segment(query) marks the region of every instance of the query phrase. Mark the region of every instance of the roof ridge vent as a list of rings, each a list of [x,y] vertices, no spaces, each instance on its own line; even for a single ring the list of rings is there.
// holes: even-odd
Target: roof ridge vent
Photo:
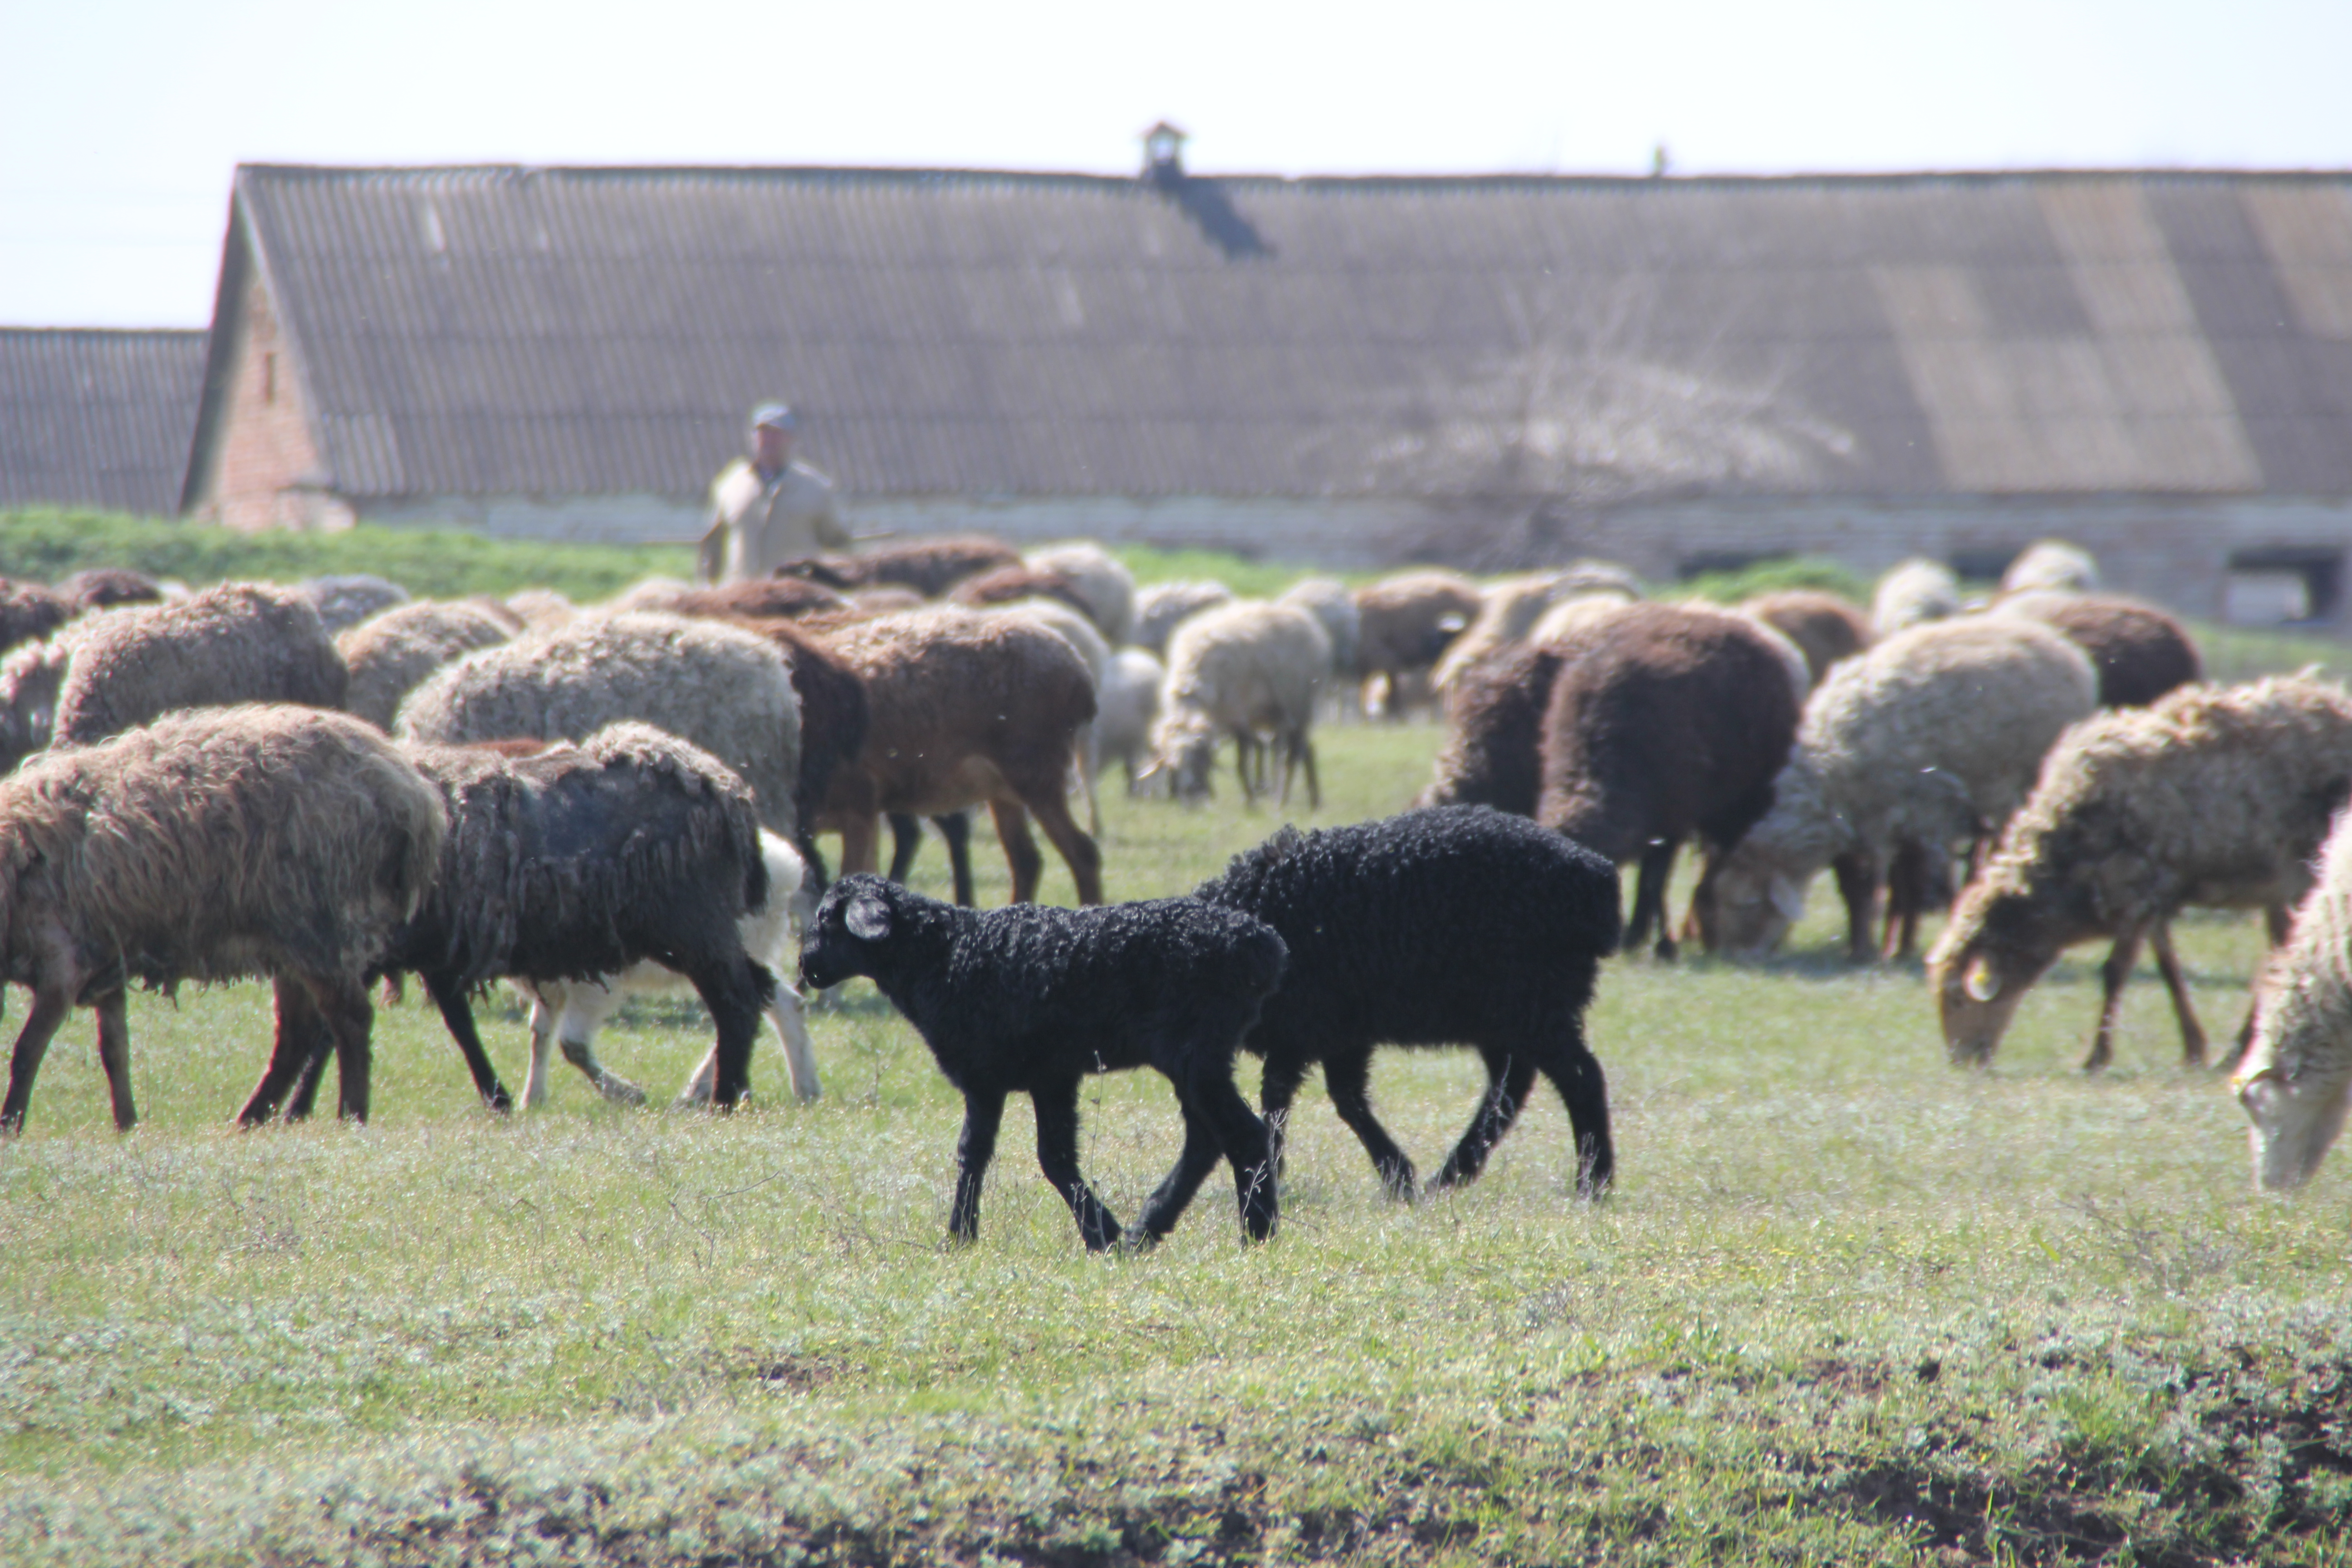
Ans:
[[[1187,133],[1168,121],[1162,120],[1145,132],[1142,138],[1145,153],[1144,176],[1163,190],[1181,182],[1185,177],[1181,159],[1182,145],[1188,139]]]

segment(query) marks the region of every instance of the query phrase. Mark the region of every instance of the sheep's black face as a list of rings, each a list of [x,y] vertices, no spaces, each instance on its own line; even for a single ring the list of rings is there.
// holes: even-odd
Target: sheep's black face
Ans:
[[[890,935],[893,914],[887,882],[867,873],[843,879],[828,890],[811,922],[800,962],[803,986],[824,990],[856,976],[872,975],[877,947]]]

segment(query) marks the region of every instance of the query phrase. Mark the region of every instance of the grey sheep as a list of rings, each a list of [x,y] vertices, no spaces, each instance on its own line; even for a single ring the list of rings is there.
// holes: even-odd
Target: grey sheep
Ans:
[[[1821,869],[1833,866],[1848,909],[1850,958],[1863,963],[1875,954],[1874,925],[1880,892],[1899,849],[1918,846],[1931,858],[2005,821],[2031,791],[2044,755],[2069,726],[2095,711],[2097,688],[2087,658],[2065,637],[2030,620],[1979,616],[1924,623],[1837,667],[1806,704],[1794,751],[1775,783],[1773,807],[1719,863],[1693,911],[1708,951],[1755,953],[1776,948],[1804,908],[1807,886]]]
[[[666,614],[631,612],[590,616],[477,651],[445,668],[407,697],[397,716],[396,731],[404,739],[445,744],[520,738],[581,741],[608,725],[631,720],[657,726],[710,752],[752,788],[762,826],[789,838],[795,834],[794,792],[801,758],[801,712],[784,655],[775,642],[746,629]]]
[[[420,601],[399,605],[341,632],[335,645],[350,673],[344,708],[389,732],[405,696],[440,669],[468,653],[513,640],[513,624],[484,605],[469,601]]]
[[[2103,972],[2104,998],[2086,1069],[2110,1061],[2116,1014],[2141,940],[2186,906],[2282,910],[2298,901],[2312,885],[2312,868],[2352,778],[2352,699],[2340,687],[2305,678],[2275,678],[2242,687],[2186,686],[2148,708],[2105,711],[2074,727],[2047,759],[2033,794],[2011,822],[1991,858],[1963,893],[1927,962],[1948,1053],[1955,1063],[1988,1063],[2023,995],[2067,946],[2102,936],[2115,942]],[[2158,959],[2179,1017],[2186,1061],[2201,1063],[2207,1047],[2177,963],[2162,946]]]
[[[404,752],[446,799],[449,831],[430,894],[374,963],[376,973],[417,973],[467,1062],[484,1104],[504,1112],[512,1104],[484,1048],[471,1012],[470,994],[492,980],[594,982],[655,958],[688,977],[716,1023],[713,1100],[731,1108],[749,1088],[749,1058],[775,979],[744,951],[740,924],[768,904],[768,872],[751,796],[740,780],[709,753],[645,723],[618,723],[598,731],[575,747],[405,745]],[[289,1120],[306,1115],[326,1053],[285,1038],[241,1117],[249,1123],[268,1120],[290,1089]]]
[[[1594,1196],[1610,1187],[1614,1163],[1604,1076],[1581,1031],[1601,958],[1615,951],[1621,927],[1619,874],[1608,861],[1563,836],[1490,808],[1456,806],[1412,811],[1387,819],[1304,834],[1286,826],[1193,894],[1254,916],[1280,933],[1290,953],[1282,982],[1243,1045],[1265,1058],[1263,1105],[1277,1157],[1296,1089],[1318,1061],[1338,1114],[1355,1131],[1392,1194],[1414,1192],[1414,1167],[1373,1115],[1369,1094],[1370,1057],[1377,1045],[1472,1047],[1483,1056],[1490,1081],[1475,1116],[1432,1184],[1439,1190],[1473,1181],[1525,1103],[1538,1070],[1557,1088],[1571,1117],[1577,1191]]]
[[[1180,580],[1155,584],[1140,588],[1136,595],[1130,637],[1133,643],[1164,660],[1168,642],[1177,627],[1192,616],[1235,601],[1237,595],[1223,583],[1208,580]]]
[[[1351,592],[1336,578],[1311,576],[1298,580],[1276,597],[1275,602],[1307,610],[1321,623],[1331,644],[1334,687],[1350,685],[1358,679],[1361,617]]]
[[[16,1045],[0,1133],[20,1130],[45,1048],[74,1005],[93,1005],[118,1128],[136,1122],[130,1071],[125,987],[268,974],[276,982],[280,1040],[320,1041],[341,1060],[343,1111],[366,1117],[373,1013],[364,981],[432,889],[448,827],[440,795],[380,731],[350,716],[290,706],[240,706],[175,714],[100,744],[49,752],[0,784],[0,955],[7,979],[30,986],[34,1005]]]
[[[1194,900],[1171,899],[1076,910],[1030,905],[978,912],[933,900],[872,875],[847,875],[831,888],[814,917],[801,963],[803,983],[820,989],[866,975],[917,1030],[966,1103],[949,1232],[957,1242],[976,1240],[982,1188],[1008,1095],[1027,1092],[1036,1117],[1038,1160],[1046,1181],[1069,1206],[1089,1251],[1118,1243],[1123,1229],[1086,1182],[1077,1160],[1078,1090],[1086,1075],[1151,1066],[1174,1086],[1186,1129],[1182,1159],[1148,1203],[1138,1225],[1142,1239],[1157,1240],[1171,1229],[1218,1156],[1231,1163],[1243,1226],[1253,1240],[1273,1235],[1278,1205],[1266,1131],[1232,1083],[1234,1053],[1280,976],[1286,950],[1279,935],[1250,916]]]
[[[55,707],[45,736],[36,722],[37,705],[21,724],[0,720],[0,769],[12,766],[41,744],[79,745],[93,743],[179,710],[253,702],[286,702],[329,709],[342,708],[349,677],[314,607],[298,592],[262,584],[228,582],[182,600],[86,616],[52,640],[42,658],[57,672]]]
[[[1075,542],[1028,552],[1024,563],[1033,570],[1056,574],[1064,578],[1102,636],[1114,648],[1131,640],[1134,621],[1136,585],[1130,570],[1095,542]]]

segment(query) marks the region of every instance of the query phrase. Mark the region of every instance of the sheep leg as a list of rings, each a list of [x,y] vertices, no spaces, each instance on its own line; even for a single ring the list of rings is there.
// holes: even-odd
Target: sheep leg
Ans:
[[[966,1115],[957,1145],[958,1175],[950,1221],[950,1241],[969,1245],[978,1240],[981,1194],[985,1173],[992,1156],[1003,1107],[1003,1093],[967,1089],[965,1096]]]
[[[1031,1095],[1036,1123],[1038,1160],[1045,1177],[1070,1207],[1087,1251],[1100,1251],[1118,1242],[1123,1228],[1085,1181],[1078,1161],[1078,1079],[1072,1078],[1033,1086]]]
[[[1297,741],[1298,752],[1304,766],[1308,788],[1310,811],[1320,811],[1320,795],[1315,750],[1310,737],[1302,731]]]
[[[451,974],[425,973],[425,978],[427,990],[468,1067],[482,1101],[491,1109],[502,1113],[511,1110],[511,1097],[499,1080],[481,1042],[466,993]]]
[[[1537,1070],[1535,1061],[1525,1053],[1480,1048],[1487,1068],[1488,1086],[1472,1122],[1429,1186],[1434,1192],[1467,1184],[1479,1176],[1493,1148],[1514,1124],[1533,1085]]]
[[[1304,1059],[1285,1056],[1269,1056],[1265,1061],[1261,1080],[1261,1105],[1268,1136],[1270,1154],[1277,1175],[1282,1172],[1286,1153],[1286,1136],[1294,1100],[1310,1063]]]
[[[812,899],[819,898],[828,887],[831,879],[820,849],[815,830],[808,825],[816,816],[817,805],[814,803],[801,814],[801,825],[794,838],[805,868],[803,892]]]
[[[1596,1198],[1607,1193],[1613,1181],[1613,1146],[1607,1100],[1605,1072],[1580,1039],[1580,1031],[1572,1031],[1571,1049],[1556,1061],[1542,1063],[1542,1069],[1559,1091],[1569,1112],[1578,1154],[1577,1187],[1580,1197]]]
[[[1103,830],[1097,781],[1100,767],[1099,744],[1094,722],[1089,721],[1081,731],[1076,742],[1076,764],[1083,795],[1088,807],[1088,832],[1098,838]]]
[[[878,826],[874,813],[860,808],[844,812],[840,817],[842,843],[840,872],[844,876],[859,872],[871,872],[877,868]]]
[[[797,991],[779,977],[775,985],[774,997],[768,1009],[768,1016],[778,1036],[785,1058],[789,1079],[795,1097],[803,1101],[814,1101],[823,1094],[815,1057],[806,1023],[803,1000]]]
[[[1018,801],[991,801],[990,807],[1007,860],[1012,880],[1012,903],[1034,902],[1044,869],[1042,857],[1028,826],[1027,815]]]
[[[548,1071],[551,1047],[560,1045],[564,1058],[586,1077],[606,1100],[621,1104],[642,1105],[646,1097],[641,1087],[608,1070],[594,1053],[593,1043],[596,1032],[619,1004],[619,995],[606,984],[592,981],[563,984],[548,992],[534,986],[525,988],[532,997],[530,1063],[522,1101],[526,1109],[544,1103],[549,1096]]]
[[[2191,1003],[2186,979],[2170,937],[2168,921],[2158,921],[2150,932],[2150,942],[2160,974],[2171,999],[2182,1037],[2184,1067],[2202,1067],[2207,1058],[2208,1039]]]
[[[1323,1064],[1324,1079],[1338,1115],[1356,1134],[1372,1161],[1391,1198],[1411,1198],[1416,1188],[1416,1173],[1410,1159],[1390,1136],[1371,1110],[1368,1084],[1370,1050],[1361,1049],[1327,1058]]]
[[[2143,928],[2128,924],[2119,931],[2110,953],[2102,969],[2103,1001],[2092,1048],[2083,1066],[2085,1071],[2097,1071],[2110,1063],[2113,1054],[2113,1037],[2123,992],[2137,957]]]
[[[109,1085],[117,1131],[128,1132],[137,1122],[130,1074],[130,1045],[125,992],[119,988],[96,1000],[99,1057]]]
[[[36,991],[33,1005],[13,1050],[9,1088],[5,1101],[0,1103],[0,1136],[21,1133],[30,1093],[46,1050],[72,1005],[69,995],[61,990]]]
[[[712,1102],[720,1109],[730,1110],[750,1092],[749,1062],[757,1036],[759,1017],[772,996],[776,983],[752,960],[740,952],[728,962],[688,973],[717,1026],[717,1041],[714,1049]]]
[[[1074,878],[1081,905],[1099,905],[1104,901],[1101,877],[1101,854],[1095,841],[1080,829],[1059,793],[1024,792],[1023,800],[1064,859]]]
[[[1152,1246],[1170,1232],[1195,1195],[1218,1159],[1221,1148],[1213,1128],[1186,1102],[1181,1087],[1177,1094],[1185,1131],[1185,1141],[1177,1164],[1148,1201],[1139,1223],[1139,1230],[1129,1237],[1131,1244]]]
[[[1914,956],[1920,917],[1927,897],[1928,847],[1914,840],[1906,840],[1895,847],[1886,876],[1887,898],[1878,956],[1884,961],[1906,963]]]
[[[274,1117],[291,1089],[302,1088],[299,1109],[288,1109],[289,1121],[306,1116],[331,1043],[324,1037],[326,1027],[307,985],[299,980],[280,976],[273,981],[276,1005],[276,1036],[270,1063],[235,1121],[241,1127],[263,1125]]]
[[[363,987],[353,981],[322,986],[313,994],[332,1034],[339,1075],[339,1116],[364,1123],[369,1114],[372,1055],[373,1006]]]
[[[1252,775],[1252,761],[1256,751],[1255,737],[1244,730],[1237,729],[1234,731],[1235,769],[1245,805],[1254,804],[1262,777],[1254,783]]]
[[[942,837],[950,857],[954,900],[959,907],[973,907],[976,901],[970,847],[971,826],[970,814],[961,811],[940,815],[932,819]]]
[[[919,818],[910,814],[890,812],[887,818],[892,837],[893,849],[887,879],[904,885],[919,851],[922,835]],[[845,850],[845,871],[847,868],[847,854]]]
[[[1646,846],[1640,859],[1633,916],[1623,947],[1628,952],[1639,947],[1654,927],[1658,934],[1654,953],[1661,960],[1673,961],[1677,950],[1667,925],[1664,905],[1677,846],[1674,839],[1659,839]]]
[[[1871,963],[1879,954],[1874,937],[1879,900],[1880,879],[1876,858],[1867,848],[1857,848],[1833,858],[1832,867],[1849,917],[1848,961],[1854,963]]]
[[[1218,1062],[1197,1061],[1184,1088],[1188,1120],[1205,1121],[1234,1171],[1237,1210],[1246,1237],[1253,1241],[1268,1240],[1279,1223],[1277,1184],[1265,1123],[1251,1110],[1233,1082],[1229,1057]],[[1167,1225],[1173,1226],[1175,1215],[1165,1215]]]

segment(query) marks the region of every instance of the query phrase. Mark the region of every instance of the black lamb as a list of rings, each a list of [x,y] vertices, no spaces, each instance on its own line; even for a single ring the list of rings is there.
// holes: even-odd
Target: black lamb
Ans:
[[[1360,1138],[1392,1194],[1412,1194],[1415,1168],[1372,1114],[1367,1085],[1373,1047],[1469,1045],[1485,1058],[1490,1082],[1475,1117],[1432,1184],[1440,1189],[1471,1182],[1517,1116],[1539,1070],[1563,1097],[1576,1138],[1579,1193],[1595,1196],[1609,1186],[1614,1167],[1603,1072],[1582,1038],[1582,1016],[1592,996],[1600,961],[1616,949],[1621,934],[1620,877],[1612,862],[1564,835],[1487,806],[1444,805],[1306,834],[1286,826],[1197,890],[1195,897],[1249,913],[1279,931],[1290,952],[1282,984],[1243,1045],[1265,1058],[1262,1100],[1277,1159],[1289,1107],[1307,1068],[1319,1061],[1337,1111]]]
[[[436,887],[377,965],[376,974],[418,973],[466,1060],[484,1102],[502,1112],[512,1105],[483,1047],[470,1007],[469,994],[497,978],[579,981],[613,975],[648,957],[688,978],[709,1010],[717,1028],[714,1103],[731,1108],[747,1090],[749,1057],[775,979],[744,950],[738,922],[765,905],[769,886],[751,795],[740,778],[707,752],[650,726],[625,722],[600,730],[578,745],[517,742],[462,747],[405,742],[400,750],[446,796],[450,824]],[[324,1045],[282,1045],[239,1120],[267,1121],[291,1088],[289,1119],[307,1115],[325,1058]]]
[[[919,1032],[966,1103],[950,1236],[960,1243],[976,1240],[981,1191],[1008,1094],[1026,1091],[1034,1104],[1042,1173],[1072,1209],[1087,1247],[1097,1251],[1119,1241],[1122,1227],[1086,1183],[1077,1161],[1078,1085],[1085,1075],[1150,1066],[1172,1081],[1186,1127],[1183,1161],[1149,1201],[1139,1224],[1147,1242],[1167,1235],[1221,1153],[1234,1167],[1241,1220],[1252,1240],[1273,1235],[1278,1208],[1265,1129],[1233,1084],[1234,1055],[1284,969],[1285,943],[1270,928],[1240,913],[1184,898],[1076,909],[1023,904],[982,911],[940,903],[867,872],[845,877],[829,889],[808,929],[800,968],[804,984],[824,989],[857,975],[868,976]]]

